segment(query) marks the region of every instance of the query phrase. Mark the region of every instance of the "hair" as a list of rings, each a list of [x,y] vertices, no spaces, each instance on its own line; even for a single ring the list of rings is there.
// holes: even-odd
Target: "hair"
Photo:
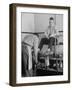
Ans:
[[[50,20],[54,20],[54,18],[52,17],[50,17]]]

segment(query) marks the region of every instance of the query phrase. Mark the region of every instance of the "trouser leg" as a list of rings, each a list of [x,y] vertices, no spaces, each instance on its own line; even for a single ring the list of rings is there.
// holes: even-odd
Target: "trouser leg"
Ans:
[[[45,65],[47,66],[51,65],[49,63],[49,57],[48,55],[45,59]]]

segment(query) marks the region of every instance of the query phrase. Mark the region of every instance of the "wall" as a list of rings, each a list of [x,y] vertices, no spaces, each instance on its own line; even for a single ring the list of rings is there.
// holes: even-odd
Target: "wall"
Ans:
[[[63,29],[63,15],[61,14],[49,14],[39,13],[41,14],[37,13],[36,14],[32,13],[34,14],[30,13],[21,13],[21,24],[22,22],[21,26],[21,30],[22,28],[21,32],[45,32],[47,30],[49,25],[49,21],[50,17],[53,17],[54,18],[54,22],[56,26],[56,30],[58,31],[62,31]],[[26,35],[27,34],[21,33],[21,38],[22,42],[23,40]],[[39,35],[42,36],[42,35],[43,34]]]
[[[20,32],[34,32],[35,28],[34,18],[34,14],[29,13],[31,14],[27,13],[22,13],[21,16],[21,21],[22,25],[21,23],[22,26],[21,27],[22,31]],[[26,34],[21,33],[22,36],[21,37],[22,39],[20,40],[23,40],[25,35]]]
[[[63,15],[62,14],[60,15],[56,15],[56,27],[58,31],[62,31],[63,29]]]
[[[47,85],[37,86],[33,86],[23,87],[25,86],[21,87],[13,87],[9,86],[8,82],[9,84],[9,4],[12,3],[29,3],[42,4],[55,5],[59,6],[57,5],[64,6],[71,6],[71,12],[72,10],[72,0],[0,0],[0,90],[72,90],[72,77],[71,78],[71,83],[69,84],[61,84]],[[72,76],[72,65],[71,64],[71,76]],[[71,13],[71,23],[72,21],[72,11]],[[72,34],[72,31],[69,33]],[[72,36],[71,34],[71,38],[72,40]],[[72,30],[72,25],[71,28]],[[71,44],[72,46],[72,41]],[[71,50],[72,52],[72,47]],[[71,63],[72,64],[72,60],[71,62]],[[70,58],[72,59],[72,57]]]
[[[40,14],[36,13],[36,14],[27,13],[23,13],[21,14],[22,18],[21,20],[23,21],[21,21],[22,25],[22,32],[43,32],[47,29],[49,25],[49,21],[50,17],[53,17],[54,19],[54,21],[56,25],[57,30],[62,30],[63,28],[63,15],[61,14],[62,15],[54,14]]]
[[[21,18],[22,22],[21,21],[22,24],[22,32],[34,32],[35,28],[34,19],[34,14],[24,13],[20,14],[22,15],[22,20]]]
[[[47,29],[49,25],[49,21],[50,17],[53,17],[54,19],[55,25],[56,23],[57,30],[62,30],[63,26],[63,22],[62,24],[63,20],[62,22],[63,18],[62,20],[63,16],[64,15],[52,14],[35,14],[35,30],[36,32],[40,31],[38,32],[43,32]]]

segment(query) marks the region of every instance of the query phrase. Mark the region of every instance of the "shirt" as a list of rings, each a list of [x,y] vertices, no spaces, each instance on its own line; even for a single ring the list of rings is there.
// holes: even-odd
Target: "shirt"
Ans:
[[[56,33],[57,35],[58,33],[55,26],[50,27],[52,26],[48,26],[48,27],[45,32],[45,34],[48,38],[51,37],[55,37]]]

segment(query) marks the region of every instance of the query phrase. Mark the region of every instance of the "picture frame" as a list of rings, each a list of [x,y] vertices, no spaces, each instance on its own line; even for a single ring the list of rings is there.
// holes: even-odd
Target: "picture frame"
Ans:
[[[70,7],[64,6],[57,6],[45,5],[27,4],[12,3],[9,7],[10,13],[10,35],[10,55],[9,68],[10,66],[9,73],[9,84],[12,86],[23,86],[40,85],[53,84],[70,83]],[[55,63],[53,63],[50,61],[51,62],[53,71],[48,71],[50,70],[49,69],[45,71],[45,66],[40,69],[40,67],[38,70],[38,66],[35,66],[40,64],[37,62],[34,67],[36,67],[36,69],[35,76],[23,76],[24,67],[22,67],[22,54],[23,49],[26,50],[22,46],[22,40],[25,38],[23,37],[28,38],[29,36],[29,40],[28,43],[32,38],[34,39],[36,35],[40,40],[42,33],[43,35],[45,31],[44,31],[48,24],[49,18],[53,20],[54,17],[55,21],[54,23],[58,26],[57,28],[59,33],[63,33],[63,36],[61,40],[63,40],[63,44],[59,43],[61,44],[53,50],[57,51],[56,50],[60,51],[62,49],[64,51],[61,51],[63,53],[58,55],[64,55],[60,58],[56,57],[50,60],[56,61],[56,69],[54,67]],[[31,35],[35,35],[35,36],[31,36]],[[30,43],[32,44],[32,40]],[[28,35],[27,36],[27,37],[24,36]],[[37,43],[36,41],[35,45]],[[25,54],[25,53],[23,54],[24,56]],[[35,51],[37,50],[36,48]],[[56,71],[53,70],[58,70]],[[51,72],[50,74],[48,73]],[[59,48],[60,46],[60,50]],[[45,63],[44,65],[46,65]],[[22,70],[23,68],[23,72]],[[46,72],[46,76],[45,75]],[[51,22],[50,23],[51,25]],[[25,64],[24,65],[25,67]],[[59,67],[61,68],[58,68]]]

